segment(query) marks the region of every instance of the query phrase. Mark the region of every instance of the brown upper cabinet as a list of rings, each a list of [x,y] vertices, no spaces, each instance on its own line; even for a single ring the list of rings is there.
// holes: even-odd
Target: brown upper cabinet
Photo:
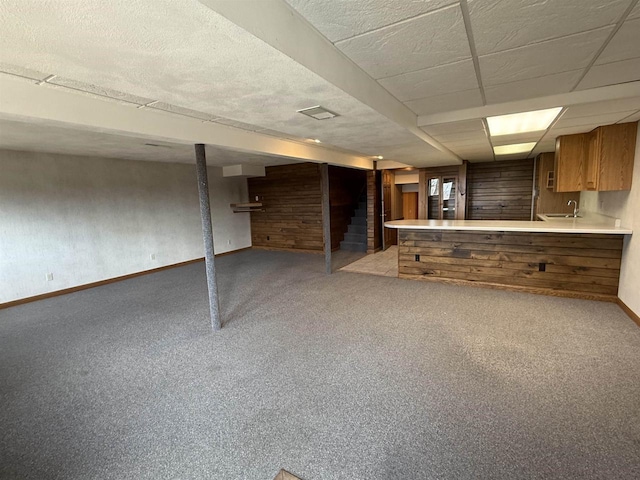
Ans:
[[[559,136],[556,141],[554,192],[627,190],[631,189],[636,138],[638,122],[633,122],[599,127],[588,133],[582,134]]]

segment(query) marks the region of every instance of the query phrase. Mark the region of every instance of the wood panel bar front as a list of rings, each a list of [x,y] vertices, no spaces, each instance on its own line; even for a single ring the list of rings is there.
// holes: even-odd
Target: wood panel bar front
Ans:
[[[524,291],[535,293],[610,301],[616,301],[622,253],[623,239],[622,235],[530,232],[515,232],[401,229],[399,233],[399,277]]]

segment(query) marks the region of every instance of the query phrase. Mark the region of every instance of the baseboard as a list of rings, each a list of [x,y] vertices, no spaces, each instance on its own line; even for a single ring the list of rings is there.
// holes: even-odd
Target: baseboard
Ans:
[[[324,254],[324,250],[313,250],[307,249],[287,248],[281,247],[259,246],[254,246],[250,248],[257,250],[274,251],[279,251],[299,253],[323,254]]]
[[[204,261],[204,257],[186,261],[133,273],[99,281],[68,288],[46,293],[24,298],[0,304],[0,309],[4,309],[23,304],[67,294],[113,283],[174,268]],[[250,249],[253,247],[247,247],[240,249],[214,255],[217,257],[233,254]]]
[[[617,299],[617,303],[624,312],[640,327],[640,316],[637,314],[632,310],[618,297]]]

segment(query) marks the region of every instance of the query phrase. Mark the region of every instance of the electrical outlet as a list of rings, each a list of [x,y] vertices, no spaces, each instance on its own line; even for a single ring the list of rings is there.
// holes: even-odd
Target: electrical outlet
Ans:
[[[228,239],[228,245],[231,245],[231,241],[232,240]]]
[[[153,253],[150,255],[150,259],[153,260],[157,259],[156,258],[156,254],[154,253]]]
[[[46,276],[46,280],[49,281],[53,281],[53,273],[47,273]]]

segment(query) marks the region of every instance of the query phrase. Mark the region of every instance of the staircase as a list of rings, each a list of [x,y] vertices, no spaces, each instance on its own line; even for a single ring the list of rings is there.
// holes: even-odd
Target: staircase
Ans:
[[[351,219],[351,223],[348,225],[348,229],[344,236],[344,240],[340,244],[340,249],[350,251],[363,252],[367,252],[367,216],[366,197],[361,197],[357,207]]]

